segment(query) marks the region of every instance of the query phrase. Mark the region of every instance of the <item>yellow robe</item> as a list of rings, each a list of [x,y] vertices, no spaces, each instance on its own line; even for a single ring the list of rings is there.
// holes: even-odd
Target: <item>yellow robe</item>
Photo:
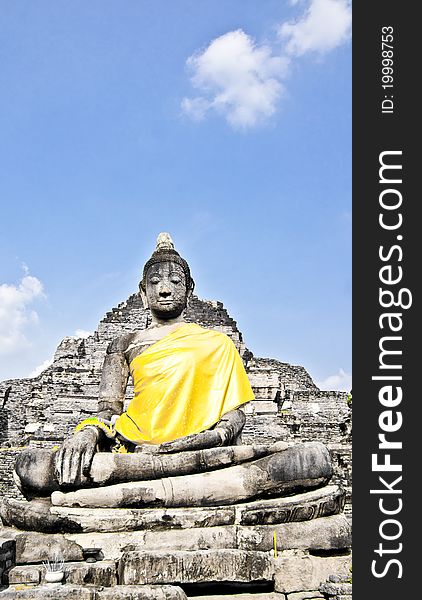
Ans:
[[[134,384],[134,397],[127,409],[116,421],[114,429],[127,439],[135,443],[149,442],[158,444],[206,430],[219,421],[222,415],[253,399],[253,393],[239,354],[233,343],[225,334],[203,328],[195,324],[184,324],[152,345],[131,361],[130,368]]]

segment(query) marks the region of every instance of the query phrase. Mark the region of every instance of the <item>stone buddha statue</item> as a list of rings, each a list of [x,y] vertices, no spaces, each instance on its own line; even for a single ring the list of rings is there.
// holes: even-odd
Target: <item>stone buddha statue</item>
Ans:
[[[160,233],[154,253],[144,266],[140,288],[143,304],[152,314],[148,328],[118,337],[108,347],[103,366],[99,394],[99,413],[78,424],[72,437],[66,440],[58,451],[43,449],[27,449],[20,454],[15,465],[14,479],[28,500],[51,495],[52,505],[101,507],[148,506],[184,506],[228,504],[267,495],[286,494],[323,485],[331,478],[331,462],[327,449],[320,443],[295,444],[291,446],[279,441],[271,446],[241,446],[241,433],[246,420],[242,407],[254,397],[242,360],[232,341],[223,333],[186,322],[183,315],[194,286],[188,264],[175,249],[169,234]],[[124,399],[130,374],[134,385],[134,396],[124,412]]]
[[[183,314],[195,285],[188,264],[175,249],[169,233],[160,233],[155,250],[145,265],[139,290],[145,308],[150,309],[151,321],[147,328],[117,338],[109,345],[103,366],[99,394],[99,411],[97,417],[87,419],[78,425],[73,436],[65,441],[59,451],[55,453],[31,449],[20,454],[15,467],[15,478],[23,493],[29,497],[48,493],[60,487],[72,488],[88,484],[91,465],[95,453],[98,449],[125,452],[165,453],[194,450],[238,444],[245,419],[241,406],[254,398],[242,361],[232,341],[225,335],[185,321]],[[124,413],[123,406],[129,375],[133,378],[135,396]]]

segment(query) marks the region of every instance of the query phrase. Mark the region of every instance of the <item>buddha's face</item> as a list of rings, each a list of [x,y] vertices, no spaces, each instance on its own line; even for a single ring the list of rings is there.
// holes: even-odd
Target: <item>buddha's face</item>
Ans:
[[[188,291],[185,274],[181,266],[173,262],[163,262],[154,264],[149,268],[146,277],[144,300],[154,316],[160,319],[173,319],[181,315],[187,303]]]

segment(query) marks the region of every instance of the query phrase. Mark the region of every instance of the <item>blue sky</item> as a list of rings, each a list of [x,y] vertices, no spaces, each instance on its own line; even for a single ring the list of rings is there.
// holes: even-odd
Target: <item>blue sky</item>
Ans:
[[[2,1],[0,28],[0,257],[0,379],[26,376],[50,358],[63,336],[94,330],[104,313],[136,291],[142,265],[150,255],[159,231],[170,231],[177,249],[190,262],[199,297],[222,301],[242,330],[247,345],[255,354],[305,366],[317,382],[333,389],[350,389],[351,359],[351,74],[350,7],[347,0],[225,0],[153,0],[37,1]]]

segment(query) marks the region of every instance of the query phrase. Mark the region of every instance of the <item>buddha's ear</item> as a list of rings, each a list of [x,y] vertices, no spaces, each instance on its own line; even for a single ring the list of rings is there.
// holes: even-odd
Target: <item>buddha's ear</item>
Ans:
[[[188,302],[191,297],[192,295],[194,290],[195,284],[193,280],[194,279],[191,279],[189,289],[188,288],[187,293],[186,297]]]
[[[140,283],[139,286],[139,293],[141,297],[143,304],[143,305],[145,309],[149,308],[148,306],[148,302],[147,297],[145,291],[142,286],[142,283]]]
[[[192,279],[190,286],[186,292],[186,305],[188,305],[190,300],[193,293],[193,289],[195,286]]]

